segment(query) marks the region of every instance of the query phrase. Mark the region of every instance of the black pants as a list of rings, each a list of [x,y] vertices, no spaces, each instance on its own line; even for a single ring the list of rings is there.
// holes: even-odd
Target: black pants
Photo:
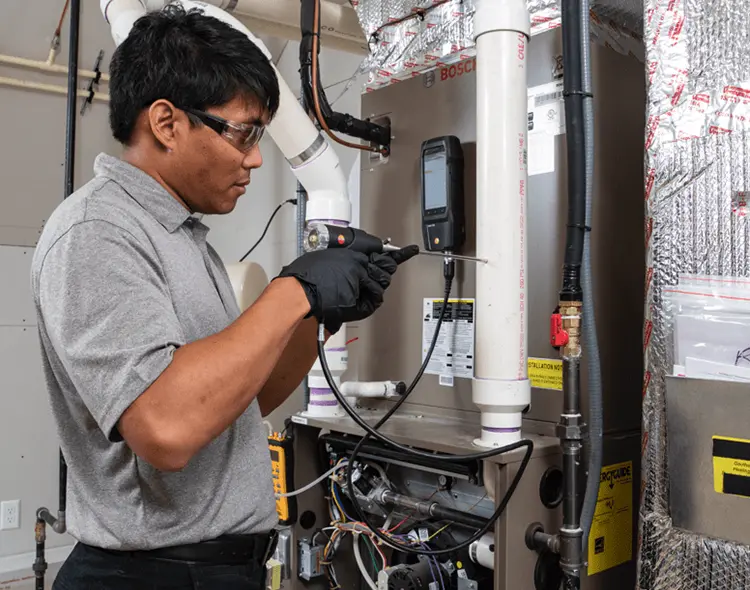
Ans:
[[[263,590],[265,586],[265,569],[254,565],[220,565],[171,561],[133,556],[126,553],[120,554],[99,549],[78,543],[56,577],[52,590]]]

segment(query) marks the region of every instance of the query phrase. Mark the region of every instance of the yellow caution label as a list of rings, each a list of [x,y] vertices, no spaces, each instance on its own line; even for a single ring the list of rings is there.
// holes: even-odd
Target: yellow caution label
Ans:
[[[597,506],[589,536],[588,559],[588,575],[593,575],[632,560],[633,528],[633,472],[632,461],[602,467]]]
[[[746,440],[726,437],[714,436],[712,440],[713,444],[712,454],[713,458],[714,488],[717,493],[746,497],[750,497],[750,440]]]
[[[532,387],[545,389],[549,389],[562,391],[563,387],[563,366],[561,360],[534,358],[528,358],[528,374]]]

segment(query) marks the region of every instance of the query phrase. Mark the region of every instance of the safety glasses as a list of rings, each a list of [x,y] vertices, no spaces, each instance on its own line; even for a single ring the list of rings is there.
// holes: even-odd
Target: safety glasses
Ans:
[[[263,136],[265,129],[264,125],[238,123],[232,122],[212,114],[207,113],[196,109],[183,108],[182,110],[196,117],[203,123],[225,139],[232,145],[242,152],[247,152],[257,145]]]

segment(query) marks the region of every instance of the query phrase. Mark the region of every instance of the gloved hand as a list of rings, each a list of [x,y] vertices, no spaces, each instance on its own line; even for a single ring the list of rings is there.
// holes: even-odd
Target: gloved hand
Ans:
[[[398,265],[419,253],[418,247],[413,246],[391,253],[366,255],[347,249],[330,249],[311,252],[303,255],[282,269],[279,277],[295,277],[303,287],[311,307],[309,315],[324,323],[330,333],[335,334],[343,323],[361,320],[367,318],[382,305],[384,292],[390,284]]]

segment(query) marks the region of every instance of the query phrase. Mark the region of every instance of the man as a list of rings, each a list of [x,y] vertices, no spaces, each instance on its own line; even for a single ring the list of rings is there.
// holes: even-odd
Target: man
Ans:
[[[55,590],[258,589],[263,586],[265,557],[270,549],[276,517],[266,433],[260,421],[296,388],[315,360],[317,320],[335,332],[343,322],[365,319],[378,308],[398,264],[417,253],[415,246],[390,256],[327,250],[306,255],[286,266],[251,308],[240,315],[224,266],[206,240],[207,229],[195,214],[228,214],[244,193],[252,170],[262,164],[258,141],[279,103],[278,82],[267,59],[245,36],[220,21],[173,6],[140,19],[111,59],[111,131],[124,146],[122,160],[101,154],[95,162],[96,177],[59,206],[45,227],[34,256],[32,279],[49,393],[68,470],[69,531],[79,542],[56,578]]]

